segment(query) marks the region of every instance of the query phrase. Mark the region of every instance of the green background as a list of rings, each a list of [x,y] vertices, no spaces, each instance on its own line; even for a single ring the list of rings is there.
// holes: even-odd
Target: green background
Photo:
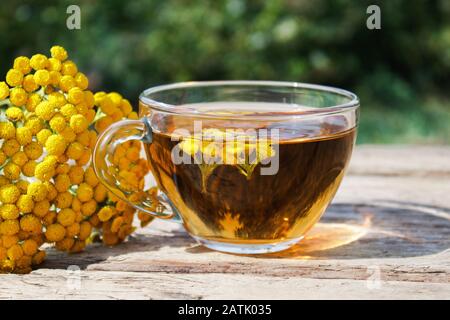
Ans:
[[[29,1],[7,0],[0,5],[0,72],[2,79],[16,55],[31,55],[38,52],[47,53],[53,44],[63,45],[82,71],[90,77],[92,90],[116,90],[136,104],[138,95],[144,88],[163,83],[192,80],[248,79],[310,82],[341,87],[355,92],[361,98],[361,119],[358,143],[450,143],[450,1],[400,0],[378,1],[324,0],[256,0],[252,1],[230,0],[200,1],[178,0],[153,1],[149,0],[70,1]],[[81,7],[81,30],[68,30],[66,26],[66,7],[75,3]],[[371,4],[378,4],[381,9],[381,30],[368,30],[366,26],[367,8]]]

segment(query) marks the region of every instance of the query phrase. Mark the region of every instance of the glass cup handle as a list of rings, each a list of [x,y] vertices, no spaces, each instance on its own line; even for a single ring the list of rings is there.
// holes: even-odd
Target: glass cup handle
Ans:
[[[164,194],[157,195],[153,193],[131,191],[121,186],[117,168],[110,160],[113,156],[117,146],[125,142],[134,140],[141,141],[144,145],[152,143],[152,130],[148,119],[144,118],[140,120],[123,120],[115,123],[108,127],[98,138],[93,155],[93,163],[95,172],[101,183],[110,191],[122,200],[128,203],[137,209],[153,216],[160,218],[177,222],[182,222],[181,218],[177,211]],[[129,196],[135,195],[135,198]]]

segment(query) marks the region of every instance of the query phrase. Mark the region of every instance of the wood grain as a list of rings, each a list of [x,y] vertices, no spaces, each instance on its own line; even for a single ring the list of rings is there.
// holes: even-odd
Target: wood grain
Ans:
[[[124,244],[113,248],[94,246],[84,253],[69,256],[52,250],[42,268],[27,275],[0,275],[0,298],[65,299],[83,298],[106,299],[134,298],[139,299],[285,299],[335,298],[352,299],[387,299],[391,298],[412,299],[450,299],[450,147],[398,146],[360,146],[356,149],[349,171],[337,195],[321,221],[302,242],[286,252],[261,256],[240,256],[214,252],[196,244],[179,225],[157,220],[146,228],[140,230]]]

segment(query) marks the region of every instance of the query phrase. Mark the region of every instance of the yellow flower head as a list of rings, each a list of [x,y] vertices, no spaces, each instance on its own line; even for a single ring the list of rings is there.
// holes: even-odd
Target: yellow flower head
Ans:
[[[83,90],[77,87],[74,87],[69,90],[67,98],[68,102],[74,104],[74,105],[82,103],[84,100],[85,95],[84,94]]]
[[[57,215],[57,220],[61,225],[66,227],[71,225],[75,222],[76,216],[75,212],[70,208],[63,208],[65,209],[61,209],[59,213]]]
[[[115,209],[109,206],[105,206],[107,207],[104,207],[99,211],[98,216],[100,220],[101,221],[107,221],[111,219],[111,218],[115,213]]]
[[[29,74],[24,77],[22,85],[26,92],[32,92],[38,89],[39,86],[38,85],[35,81],[34,79],[34,75]]]
[[[45,145],[45,144],[47,140],[52,134],[52,132],[48,129],[43,129],[39,131],[36,136],[38,141],[41,145]]]
[[[63,75],[65,76],[62,76],[59,82],[59,88],[65,92],[67,92],[72,88],[76,86],[76,82],[74,78],[72,76],[68,75]]]
[[[0,83],[0,100],[6,99],[9,95],[9,88],[7,84],[3,81],[1,82]]]
[[[64,75],[67,75],[72,76],[72,77],[76,75],[78,71],[78,69],[76,65],[73,61],[68,60],[62,63],[61,73]]]
[[[10,236],[14,235],[18,233],[20,229],[20,226],[18,221],[14,219],[15,220],[6,220],[0,223],[0,234],[2,235],[6,235]]]
[[[47,181],[51,179],[55,174],[55,164],[50,161],[45,161],[45,160],[40,163],[37,164],[35,168],[35,177],[41,180],[42,181]]]
[[[64,239],[66,231],[64,227],[60,224],[56,223],[48,226],[46,231],[45,234],[46,237],[49,242],[55,242],[60,241],[63,239]]]
[[[27,194],[31,196],[34,201],[41,201],[45,199],[47,195],[47,189],[43,182],[37,181],[36,181],[31,183],[28,187]]]
[[[88,201],[93,198],[94,194],[94,192],[93,187],[86,183],[81,183],[78,188],[77,191],[77,197],[81,202],[85,202]]]
[[[51,47],[50,51],[52,58],[59,59],[57,60],[63,61],[67,59],[68,55],[67,51],[62,47],[57,45],[52,47]]]
[[[55,105],[52,103],[48,101],[41,101],[36,107],[35,111],[37,116],[38,116],[42,119],[48,121],[53,117],[55,110]]]
[[[31,57],[30,62],[31,67],[35,70],[40,70],[45,69],[48,65],[48,60],[46,56],[42,54],[36,54]]]
[[[25,194],[20,196],[16,204],[18,209],[23,213],[29,213],[33,211],[34,205],[33,197],[32,196],[28,194]]]
[[[8,119],[15,122],[16,121],[22,120],[24,116],[21,108],[17,107],[9,107],[6,111],[5,113]]]
[[[21,168],[16,164],[12,162],[10,162],[3,168],[3,172],[6,178],[7,178],[12,181],[19,179],[21,171]]]
[[[10,139],[6,141],[5,141],[2,146],[2,150],[6,156],[11,157],[20,150],[20,144],[14,139]]]
[[[27,101],[26,106],[27,111],[32,112],[34,112],[37,106],[42,100],[42,99],[40,95],[36,93],[31,93],[33,94],[30,94]]]
[[[55,71],[57,72],[61,70],[62,65],[61,61],[53,57],[48,59],[48,67],[49,71]]]
[[[20,107],[26,104],[28,98],[28,94],[27,93],[24,89],[20,88],[12,88],[10,92],[10,99],[11,103],[18,107]]]
[[[36,84],[40,85],[41,86],[45,86],[49,84],[50,84],[51,79],[50,74],[48,70],[40,70],[36,71],[33,78]]]
[[[77,160],[80,159],[85,151],[85,150],[84,146],[81,143],[77,142],[72,142],[68,147],[66,153],[70,160],[71,159]]]
[[[10,184],[0,187],[0,201],[5,204],[11,204],[15,203],[18,199],[21,193],[19,188],[13,184]]]
[[[25,75],[26,74],[28,74],[31,70],[30,61],[27,57],[23,56],[19,56],[14,60],[13,67],[14,69],[18,70]]]
[[[62,136],[54,134],[49,137],[48,138],[45,143],[45,147],[48,154],[57,156],[62,155],[65,151],[67,144],[65,140]]]
[[[22,248],[25,255],[30,256],[32,256],[37,253],[38,249],[38,245],[36,241],[32,239],[29,239],[23,242],[25,243],[22,244]]]
[[[42,224],[38,217],[32,214],[27,214],[20,219],[20,228],[23,230],[32,234],[38,234],[42,232]]]
[[[31,129],[25,126],[24,127],[20,127],[16,129],[16,139],[20,145],[25,146],[32,142],[32,133]]]
[[[22,84],[23,78],[24,77],[23,73],[18,70],[14,69],[11,69],[7,72],[6,77],[6,83],[10,86],[12,87],[19,86]]]
[[[74,76],[77,85],[81,90],[85,90],[88,88],[89,82],[87,77],[83,73],[79,72]],[[93,100],[92,106],[94,105],[94,101]]]
[[[31,131],[32,135],[36,135],[43,127],[43,122],[40,118],[33,116],[34,117],[29,117],[24,124],[26,128],[27,128]]]
[[[21,167],[28,161],[28,157],[26,155],[24,151],[20,151],[18,152],[12,156],[11,160],[13,161],[11,162]]]
[[[70,119],[70,126],[74,131],[76,133],[80,133],[84,131],[88,128],[89,123],[87,122],[86,118],[81,115],[73,115]]]
[[[10,122],[0,122],[0,138],[3,139],[10,139],[15,137],[15,134],[16,130],[14,124]]]
[[[58,133],[61,133],[66,127],[66,121],[64,117],[60,114],[56,114],[49,122],[51,129]]]
[[[0,215],[4,220],[13,219],[17,219],[19,216],[19,210],[17,206],[13,204],[5,204],[0,206]]]

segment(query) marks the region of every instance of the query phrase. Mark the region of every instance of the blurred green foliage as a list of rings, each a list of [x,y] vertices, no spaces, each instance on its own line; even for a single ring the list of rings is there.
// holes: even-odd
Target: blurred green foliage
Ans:
[[[308,82],[339,86],[359,94],[362,103],[359,142],[384,143],[450,143],[450,0],[400,0],[379,1],[323,0],[217,0],[213,1],[173,0],[110,0],[106,1],[76,0],[59,1],[41,0],[31,1],[7,0],[0,7],[0,74],[5,74],[15,56],[48,51],[51,45],[60,44],[67,48],[72,58],[90,78],[92,90],[117,90],[136,103],[138,94],[145,88],[162,83],[190,80],[229,79],[262,79]],[[66,7],[75,3],[81,7],[81,30],[68,30],[66,26]],[[378,4],[381,9],[381,30],[368,30],[366,26],[367,8],[371,4]]]

